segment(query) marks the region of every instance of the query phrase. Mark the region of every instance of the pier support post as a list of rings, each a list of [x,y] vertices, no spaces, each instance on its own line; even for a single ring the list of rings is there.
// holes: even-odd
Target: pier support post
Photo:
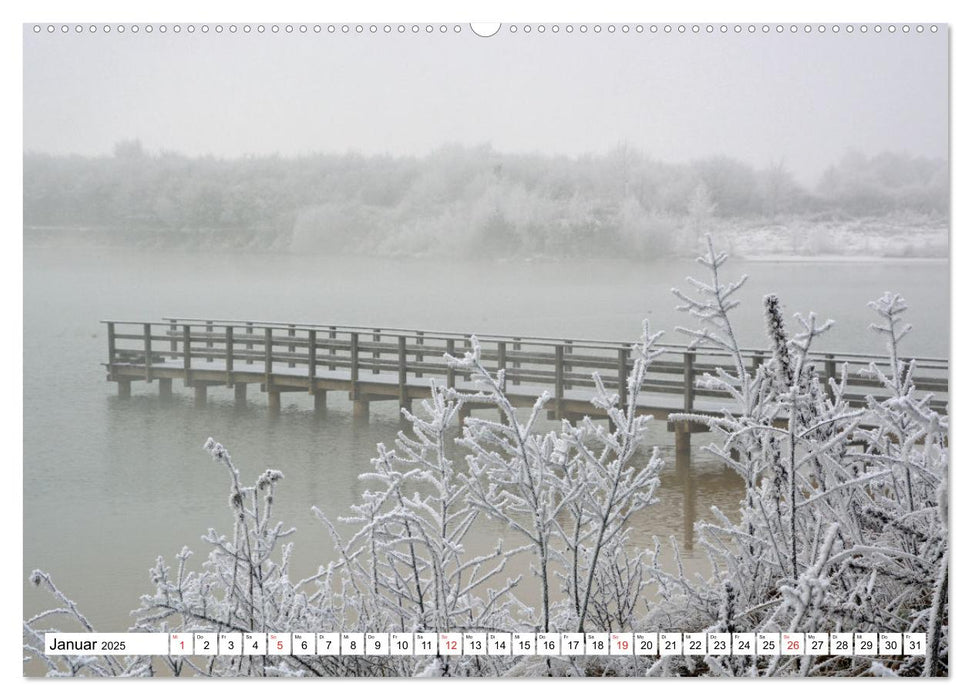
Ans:
[[[686,551],[693,551],[694,535],[694,525],[697,518],[697,500],[696,485],[690,470],[690,453],[686,450],[677,452],[675,458],[675,474],[680,481],[682,496],[682,503],[683,541]]]
[[[171,400],[173,394],[172,389],[172,378],[158,378],[159,386],[159,396],[162,401],[167,401]]]
[[[118,397],[121,399],[129,399],[131,396],[131,382],[128,380],[118,380]]]
[[[327,392],[322,390],[318,391],[314,392],[314,409],[315,413],[321,413],[327,410]]]
[[[691,438],[690,425],[685,422],[679,422],[675,427],[675,445],[676,453],[685,453],[690,452]]]
[[[194,388],[195,394],[195,405],[198,407],[205,407],[207,400],[207,386],[204,384],[196,384]]]
[[[240,407],[245,407],[247,402],[247,383],[236,383],[234,387],[235,406]]]
[[[358,398],[353,401],[353,418],[361,420],[367,420],[369,417],[369,400]]]
[[[281,392],[273,389],[268,389],[268,409],[271,416],[276,416],[280,414],[281,410]]]

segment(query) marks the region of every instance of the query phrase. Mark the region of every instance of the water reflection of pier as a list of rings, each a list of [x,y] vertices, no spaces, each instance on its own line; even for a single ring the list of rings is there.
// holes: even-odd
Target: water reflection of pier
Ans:
[[[683,535],[683,545],[688,551],[692,551],[694,544],[694,527],[697,516],[697,491],[696,476],[691,474],[690,463],[690,451],[682,449],[683,450],[675,450],[675,472],[680,482],[683,500],[682,505]]]
[[[657,502],[635,513],[630,519],[632,545],[653,551],[655,535],[660,541],[664,558],[672,554],[669,539],[674,536],[686,561],[695,561],[694,569],[702,570],[707,568],[705,551],[696,549],[697,521],[715,522],[710,508],[717,507],[731,520],[737,520],[738,510],[744,496],[744,481],[732,470],[723,465],[717,458],[700,449],[703,441],[699,440],[691,451],[677,451],[662,445],[662,455],[666,464],[660,475],[660,484],[656,494]],[[654,433],[648,441],[652,447],[658,435]]]

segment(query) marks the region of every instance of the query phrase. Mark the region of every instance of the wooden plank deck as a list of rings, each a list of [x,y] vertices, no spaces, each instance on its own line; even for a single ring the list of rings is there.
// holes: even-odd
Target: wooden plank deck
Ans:
[[[130,397],[132,381],[159,382],[160,397],[171,397],[173,379],[193,388],[197,404],[205,404],[209,386],[234,387],[236,403],[246,403],[247,386],[254,384],[267,394],[270,413],[279,413],[282,392],[301,391],[315,395],[315,410],[324,409],[328,391],[347,392],[356,416],[367,417],[371,401],[394,401],[409,409],[413,400],[430,396],[430,380],[459,389],[475,389],[468,375],[446,364],[443,354],[459,356],[471,348],[471,334],[367,327],[288,324],[245,321],[167,318],[160,322],[106,321],[108,344],[107,380],[118,383],[119,397]],[[477,335],[484,364],[491,370],[505,369],[507,394],[515,406],[532,406],[544,390],[550,394],[550,417],[572,420],[584,415],[603,416],[604,412],[590,403],[594,390],[593,372],[599,373],[607,389],[618,393],[623,404],[627,402],[626,379],[632,367],[632,343],[516,336]],[[638,411],[666,421],[675,412],[719,413],[728,402],[725,394],[697,387],[696,379],[721,367],[728,368],[726,354],[665,344],[663,353],[650,367],[638,401]],[[859,373],[872,362],[885,367],[887,358],[853,353],[812,354],[817,371],[827,377],[838,377],[846,364],[848,392],[854,402],[862,402],[865,394],[882,394],[880,386]],[[935,358],[918,358],[917,389],[934,394],[933,406],[945,411],[948,399],[948,361]],[[669,423],[669,429],[687,436],[705,426]],[[745,353],[747,363],[754,367],[765,360],[765,351],[751,350]],[[485,407],[468,404],[464,411]]]

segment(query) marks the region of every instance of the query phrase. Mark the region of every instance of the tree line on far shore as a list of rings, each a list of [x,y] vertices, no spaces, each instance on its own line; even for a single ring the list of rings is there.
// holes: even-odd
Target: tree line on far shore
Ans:
[[[423,157],[366,156],[354,153],[234,158],[188,157],[172,152],[148,153],[137,140],[118,143],[112,155],[96,157],[24,154],[24,225],[26,231],[56,228],[88,228],[138,240],[140,233],[177,244],[225,240],[255,246],[355,253],[423,254],[490,253],[570,256],[619,252],[674,253],[686,232],[699,234],[726,221],[776,222],[792,219],[823,222],[904,214],[939,221],[947,218],[949,206],[949,175],[947,161],[888,152],[873,156],[850,152],[829,168],[812,188],[799,184],[782,161],[761,169],[723,155],[684,163],[664,163],[623,144],[603,154],[576,157],[501,153],[489,147],[445,146]]]

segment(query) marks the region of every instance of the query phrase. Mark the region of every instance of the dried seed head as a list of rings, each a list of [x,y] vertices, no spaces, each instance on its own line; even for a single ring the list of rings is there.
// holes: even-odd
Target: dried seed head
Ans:
[[[225,448],[211,437],[209,437],[206,441],[203,446],[210,454],[215,461],[223,458],[228,458],[228,453]]]
[[[777,362],[780,381],[787,387],[792,386],[793,374],[788,345],[788,341],[781,309],[781,304],[777,296],[772,293],[764,297],[764,304],[768,335],[771,343],[773,354]]]
[[[283,478],[283,473],[277,470],[267,469],[260,477],[257,482],[257,487],[262,490],[265,487],[270,485]]]

